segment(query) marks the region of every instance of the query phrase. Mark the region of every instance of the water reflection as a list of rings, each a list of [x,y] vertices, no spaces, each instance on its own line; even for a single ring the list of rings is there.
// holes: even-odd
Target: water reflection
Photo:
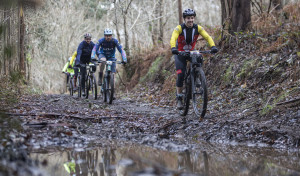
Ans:
[[[143,146],[129,146],[120,148],[103,148],[94,150],[80,151],[66,151],[50,153],[32,153],[30,157],[42,161],[47,160],[47,165],[44,169],[51,175],[72,175],[107,176],[116,175],[120,176],[131,175],[181,175],[181,173],[192,173],[196,175],[214,176],[217,175],[266,175],[300,175],[300,158],[297,152],[290,153],[286,151],[282,152],[265,149],[231,149],[225,152],[220,150],[196,151],[173,152],[163,151]]]

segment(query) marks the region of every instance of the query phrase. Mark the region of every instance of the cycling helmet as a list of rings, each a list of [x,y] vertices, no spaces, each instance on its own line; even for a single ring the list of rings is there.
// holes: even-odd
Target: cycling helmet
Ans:
[[[107,27],[104,31],[104,35],[112,35],[112,30],[108,28]]]
[[[185,18],[187,16],[194,16],[195,17],[196,16],[196,12],[192,9],[186,9],[183,13],[183,18]]]
[[[72,58],[73,57],[69,57],[68,60],[70,62]]]
[[[84,33],[84,38],[92,38],[92,35],[90,33],[86,33],[85,35]]]

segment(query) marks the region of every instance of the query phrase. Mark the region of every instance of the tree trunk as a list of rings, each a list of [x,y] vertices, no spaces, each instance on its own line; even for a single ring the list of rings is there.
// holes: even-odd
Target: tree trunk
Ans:
[[[117,38],[120,44],[121,42],[121,41],[119,29],[118,23],[117,12],[117,8],[114,8],[115,14],[114,13],[115,17],[115,24],[117,36]]]
[[[164,46],[163,38],[164,38],[163,22],[163,17],[162,19],[163,13],[163,8],[164,0],[160,0],[159,3],[159,17],[160,15],[159,24],[159,33],[158,42],[161,43],[162,46]]]
[[[25,33],[25,26],[24,19],[23,6],[24,5],[20,4],[20,40],[19,38],[20,44],[20,54],[19,59],[20,57],[19,65],[19,69],[22,75],[24,76],[26,72],[25,67],[25,58],[24,49]]]
[[[250,11],[251,9],[249,0],[221,0],[222,18],[222,20],[223,30],[227,30],[231,33],[246,30],[249,26],[251,23],[251,13]]]
[[[249,26],[251,22],[250,2],[249,0],[234,0],[233,4],[232,13],[232,32],[237,32],[246,30]]]
[[[182,10],[182,5],[181,0],[178,0],[178,6],[179,20],[179,24],[182,24],[183,23]]]
[[[126,14],[124,14],[123,17],[124,28],[125,38],[125,48],[124,48],[126,52],[127,56],[130,56],[130,51],[129,44],[128,39],[129,41],[127,27]]]

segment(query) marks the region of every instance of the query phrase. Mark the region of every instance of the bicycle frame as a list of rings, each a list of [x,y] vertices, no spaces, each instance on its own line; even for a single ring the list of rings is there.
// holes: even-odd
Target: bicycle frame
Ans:
[[[193,105],[195,114],[200,116],[202,117],[205,115],[207,103],[207,96],[206,79],[204,73],[202,69],[203,62],[203,58],[202,53],[210,53],[210,51],[189,51],[187,52],[180,52],[179,54],[188,58],[187,60],[190,62],[184,79],[185,86],[185,90],[184,105],[185,106],[183,110],[180,110],[180,114],[184,116],[188,113],[189,106],[190,102],[190,99],[193,99]],[[198,100],[197,98],[199,94],[203,99],[203,105],[201,110],[199,112],[198,103],[199,105]],[[201,78],[201,82],[200,87],[196,87],[196,83],[195,82],[196,78],[199,79]]]
[[[114,91],[114,77],[112,73],[112,69],[113,63],[121,64],[123,62],[117,61],[100,61],[100,63],[105,62],[106,66],[106,68],[103,80],[103,87],[102,85],[103,91],[103,98],[104,102],[108,101],[109,104],[111,104],[113,99]]]

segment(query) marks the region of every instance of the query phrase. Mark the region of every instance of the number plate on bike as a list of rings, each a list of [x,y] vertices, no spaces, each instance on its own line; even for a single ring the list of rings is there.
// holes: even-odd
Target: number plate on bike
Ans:
[[[106,62],[107,66],[107,70],[110,71],[111,71],[111,67],[113,62],[112,61],[108,61]]]

